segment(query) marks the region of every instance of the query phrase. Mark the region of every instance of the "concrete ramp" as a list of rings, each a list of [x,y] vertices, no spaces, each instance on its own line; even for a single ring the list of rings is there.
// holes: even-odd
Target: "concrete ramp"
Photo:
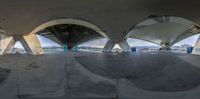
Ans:
[[[85,56],[85,54],[80,53],[78,54],[70,55],[68,54],[66,62],[67,62],[66,66],[67,72],[67,78],[66,91],[66,95],[70,96],[71,97],[76,99],[85,98],[106,98],[115,97],[116,95],[116,85],[115,80],[103,77],[99,75],[95,74],[92,72],[88,70],[78,62],[75,58],[77,56]]]
[[[5,55],[0,58],[1,59],[0,65],[0,76],[2,76],[2,81],[6,83],[0,85],[0,98],[9,98],[16,99],[20,98],[29,99],[40,99],[48,97],[57,99],[61,98],[62,99],[67,97],[76,98],[86,98],[90,97],[97,98],[105,98],[114,97],[116,88],[115,87],[115,83],[111,80],[94,74],[86,69],[77,62],[77,60],[73,57],[77,55],[71,53],[67,54],[63,53],[62,54],[58,53],[59,54],[47,55],[40,55],[36,56],[15,54],[16,55]],[[10,68],[11,73],[6,75],[6,74]],[[7,68],[5,70],[1,68]],[[83,55],[85,54],[80,54]]]
[[[0,84],[4,82],[8,77],[11,71],[12,70],[0,68]]]
[[[157,53],[151,54],[151,53],[129,54],[112,55],[106,54],[99,54],[87,56],[77,57],[77,60],[86,68],[92,72],[105,77],[113,79],[113,78],[120,79],[127,79],[129,80],[133,83],[139,88],[146,90],[160,92],[167,92],[184,91],[195,88],[200,85],[200,68],[198,68],[189,63],[184,61],[178,57],[180,55],[178,54],[163,53],[165,52],[161,53]]]
[[[110,98],[114,98],[119,97],[119,99],[148,99],[185,99],[182,97],[197,99],[199,96],[200,88],[199,83],[200,85],[200,71],[198,67],[191,64],[180,57],[188,55],[184,54],[178,54],[176,55],[172,53],[149,53],[137,54],[139,53],[132,54],[130,53],[114,55],[109,53],[105,54],[99,53],[100,54],[94,53],[71,52],[67,53],[60,53],[49,55],[41,55],[37,56],[27,55],[7,55],[0,57],[0,74],[3,78],[2,83],[0,83],[0,98],[5,99],[17,99],[21,98],[26,99],[80,99]],[[197,64],[198,62],[194,63]]]
[[[62,96],[64,93],[65,82],[66,76],[64,67],[65,65],[65,59],[58,55],[56,56],[46,55],[42,56],[22,55],[14,54],[16,55],[5,55],[0,57],[1,62],[0,63],[0,67],[2,68],[6,68],[11,70],[10,74],[7,79],[2,83],[4,84],[0,84],[0,97],[14,98],[15,97],[21,97],[41,96],[39,97],[51,96],[55,97],[56,96]],[[3,69],[0,73],[1,76],[5,76],[5,73],[3,73]],[[55,61],[55,59],[58,59],[58,57],[60,61]]]
[[[19,88],[19,92],[18,94],[23,97],[30,96],[44,96],[42,97],[49,96],[53,97],[57,96],[61,96],[64,95],[64,89],[66,80],[65,65],[65,58],[59,55],[55,56],[43,55],[45,56],[27,56],[23,57],[23,56],[18,59],[18,63],[17,66],[21,68],[18,68],[18,78]],[[59,59],[59,61],[55,60],[58,59]]]

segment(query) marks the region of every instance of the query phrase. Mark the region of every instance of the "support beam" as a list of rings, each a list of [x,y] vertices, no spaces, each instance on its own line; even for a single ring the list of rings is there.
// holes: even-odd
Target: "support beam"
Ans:
[[[199,55],[200,55],[200,35],[193,49],[192,54]]]
[[[112,52],[113,46],[114,48],[115,43],[109,40],[108,40],[103,50],[103,52]]]
[[[44,54],[44,52],[38,39],[36,35],[34,34],[31,34],[21,37],[21,40],[20,40],[22,44],[27,51],[32,51],[30,52],[34,55],[37,55]]]
[[[9,50],[10,51],[15,42],[13,38],[13,37],[3,34],[1,34],[0,47],[1,50],[0,55],[6,54]]]
[[[122,49],[124,52],[131,52],[131,49],[126,40],[125,40],[120,43],[119,44],[119,45]]]
[[[20,42],[25,50],[27,54],[28,53],[32,53],[31,49],[30,48],[23,37],[24,36],[19,35],[15,35],[14,37],[15,43],[16,41],[20,41]]]

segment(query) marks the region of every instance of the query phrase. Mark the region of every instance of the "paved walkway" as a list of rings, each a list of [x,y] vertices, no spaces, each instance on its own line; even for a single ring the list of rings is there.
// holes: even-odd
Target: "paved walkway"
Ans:
[[[108,98],[112,98],[118,96],[122,99],[157,99],[189,99],[187,98],[194,99],[199,98],[200,86],[199,88],[200,80],[200,69],[198,65],[200,57],[186,54],[178,54],[162,52],[140,53],[109,54],[95,53],[78,52],[76,53],[70,52],[68,53],[60,53],[49,55],[34,56],[28,55],[6,55],[0,57],[0,78],[1,82],[0,87],[0,98],[7,99],[18,99],[20,98],[27,99],[80,99],[85,98],[83,99]]]

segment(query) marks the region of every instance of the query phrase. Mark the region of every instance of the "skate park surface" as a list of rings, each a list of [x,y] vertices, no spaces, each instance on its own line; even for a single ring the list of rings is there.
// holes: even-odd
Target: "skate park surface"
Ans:
[[[199,91],[200,93],[200,56],[188,54],[181,54],[163,51],[154,51],[156,52],[133,53],[104,53],[82,52],[68,52],[66,53],[62,52],[51,54],[32,56],[34,55],[29,55],[13,54],[0,56],[0,98],[3,99],[69,99],[116,99],[184,99],[198,99],[200,96]]]

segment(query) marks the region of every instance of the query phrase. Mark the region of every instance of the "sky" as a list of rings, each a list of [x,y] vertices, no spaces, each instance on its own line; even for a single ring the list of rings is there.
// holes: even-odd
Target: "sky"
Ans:
[[[17,41],[14,46],[14,48],[23,48],[22,44],[18,41]]]
[[[79,45],[81,48],[81,46],[85,46],[90,47],[88,46],[94,47],[98,46],[99,47],[104,47],[108,40],[106,38],[102,38],[100,39],[99,39],[87,42]]]
[[[173,45],[174,46],[181,46],[181,44],[188,44],[192,46],[194,46],[197,40],[200,35],[200,34],[198,34],[193,36],[192,36],[185,39]]]
[[[60,45],[53,41],[45,37],[38,35],[37,36],[38,38],[42,47],[50,47],[55,46],[56,47],[60,47]],[[17,41],[14,46],[14,48],[23,48],[23,47],[19,41]]]
[[[127,41],[128,43],[131,47],[136,46],[157,46],[159,45],[153,44],[153,43],[142,40],[130,38]],[[84,43],[79,45],[80,46],[89,46],[96,47],[94,46],[98,47],[96,46],[100,47],[104,47],[107,41],[107,39],[106,38],[102,38],[102,39],[95,40]],[[45,37],[37,35],[38,38],[40,42],[42,47],[51,47],[53,46],[60,47],[60,45],[53,41]],[[192,46],[194,46],[197,40],[200,35],[200,34],[198,34],[193,36],[192,36],[185,39],[175,44],[174,46],[181,46],[181,44],[188,44]],[[21,42],[15,42],[17,43],[13,46],[16,48],[23,48],[21,44],[19,43]]]
[[[153,43],[142,40],[132,38],[128,38],[128,40],[127,41],[130,47],[141,46],[153,46],[160,47],[158,45]]]
[[[61,46],[57,43],[43,36],[37,35],[38,38],[40,42],[42,47],[49,47],[54,46],[59,47]]]

